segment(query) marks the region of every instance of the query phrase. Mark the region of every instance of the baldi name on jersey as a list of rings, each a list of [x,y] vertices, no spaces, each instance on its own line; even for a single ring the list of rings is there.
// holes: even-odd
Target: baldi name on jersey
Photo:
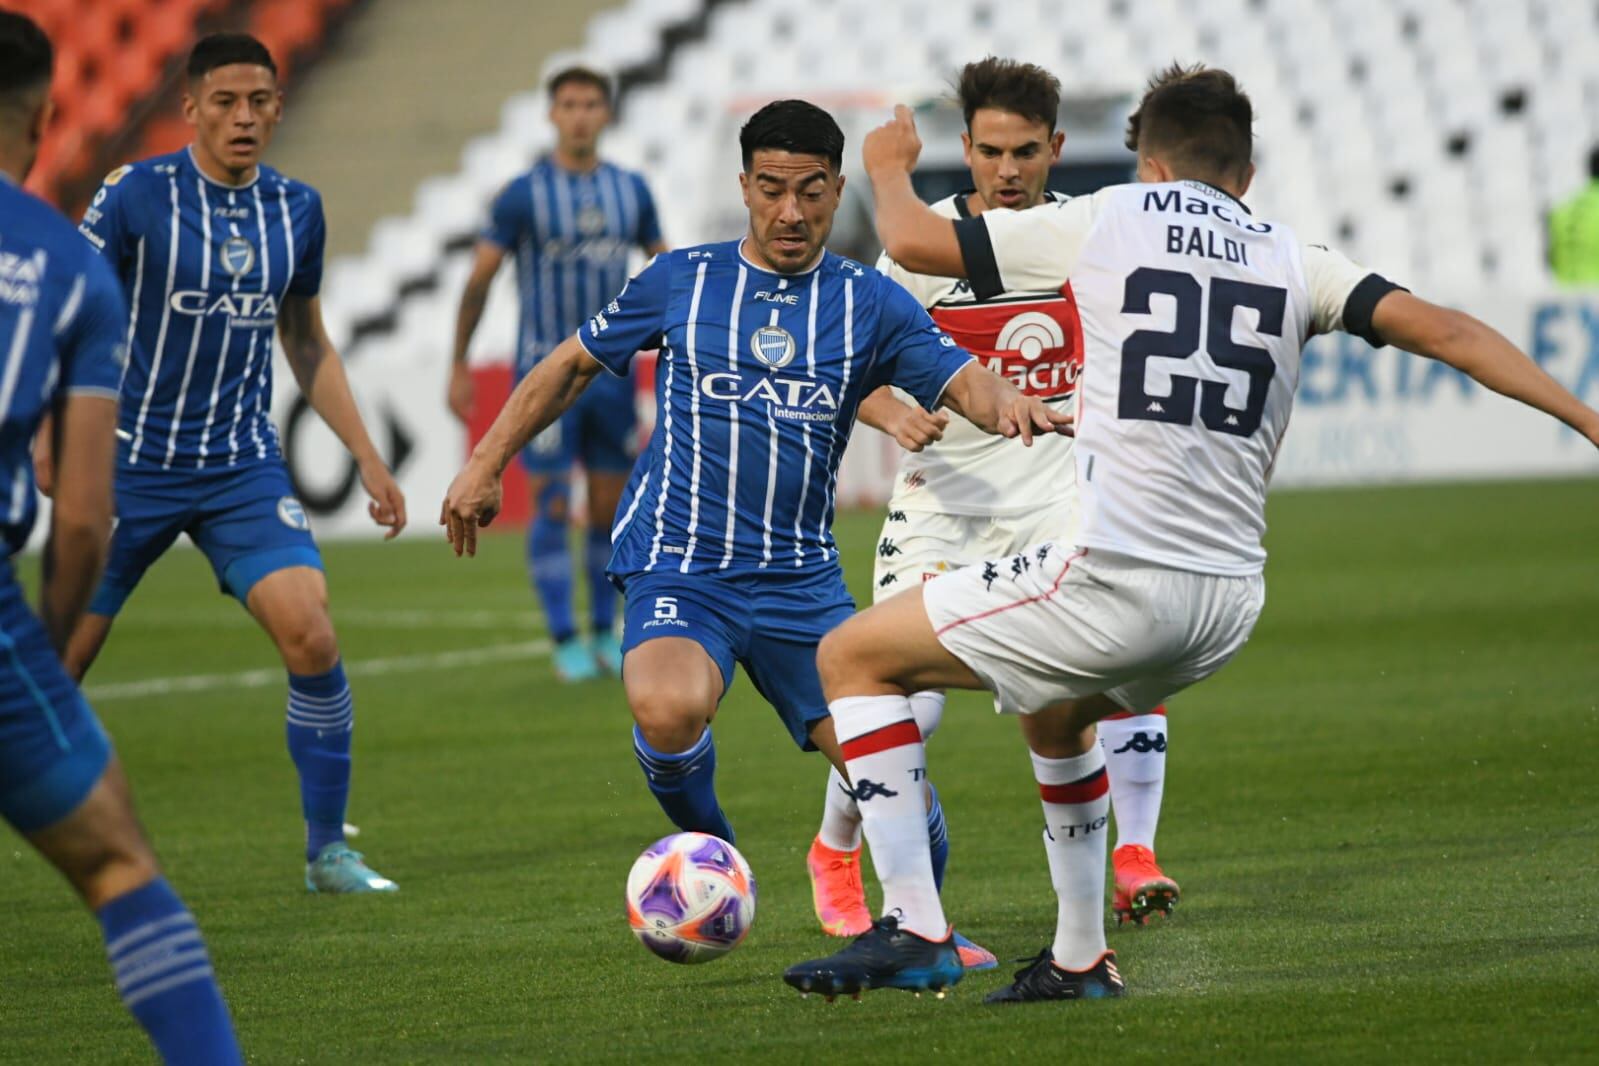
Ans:
[[[272,328],[275,324],[278,309],[275,297],[269,293],[227,292],[214,295],[200,290],[177,290],[172,293],[169,302],[171,309],[179,313],[194,316],[222,315],[228,318],[230,326],[234,328]]]
[[[1007,298],[981,303],[970,302],[969,285],[962,280],[950,299],[929,309],[934,321],[961,346],[978,358],[986,368],[1009,379],[1024,394],[1048,400],[1062,399],[1073,394],[1082,368],[1081,328],[1074,300],[1063,294],[1048,294],[1030,298]]]

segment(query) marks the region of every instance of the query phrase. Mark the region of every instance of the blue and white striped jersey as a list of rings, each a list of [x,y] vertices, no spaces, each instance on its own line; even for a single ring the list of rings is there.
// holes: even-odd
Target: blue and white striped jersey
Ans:
[[[119,461],[124,465],[168,469],[209,469],[278,457],[277,432],[269,418],[274,333],[279,305],[286,295],[316,296],[320,286],[325,235],[321,198],[312,188],[262,166],[251,185],[225,186],[203,175],[186,149],[119,168],[108,175],[85,215],[79,230],[116,270],[130,304],[129,360],[122,384]]]
[[[673,567],[684,573],[720,572],[732,575],[832,563],[838,554],[831,535],[836,475],[861,399],[882,384],[895,384],[932,410],[947,384],[972,358],[937,327],[914,296],[881,273],[827,252],[809,272],[786,276],[754,266],[734,240],[661,254],[576,333],[580,342],[608,371],[624,374],[636,350],[661,345],[656,371],[657,422],[647,449],[635,466],[616,525],[610,572],[618,576]]]
[[[520,307],[516,369],[519,376],[566,338],[627,282],[630,250],[652,246],[662,239],[654,202],[642,175],[604,162],[588,173],[571,172],[547,157],[508,184],[495,201],[483,238],[514,254]]]
[[[64,392],[99,393],[115,400],[123,365],[127,310],[119,287],[107,266],[85,248],[68,221],[48,205],[0,175],[0,530],[7,557],[22,549],[36,518],[37,502],[32,461],[32,444],[41,421]]]

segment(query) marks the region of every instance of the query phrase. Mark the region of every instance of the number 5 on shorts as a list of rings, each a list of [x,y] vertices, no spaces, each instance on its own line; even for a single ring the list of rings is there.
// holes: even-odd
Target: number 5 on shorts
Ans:
[[[654,618],[660,621],[671,621],[677,619],[677,596],[658,596],[655,601]]]

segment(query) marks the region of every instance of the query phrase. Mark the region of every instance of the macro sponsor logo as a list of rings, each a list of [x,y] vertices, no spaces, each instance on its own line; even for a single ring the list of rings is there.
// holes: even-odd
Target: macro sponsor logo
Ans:
[[[174,312],[194,316],[225,315],[233,328],[271,328],[275,323],[278,311],[275,297],[268,293],[223,293],[216,295],[197,290],[177,290],[170,295],[169,305]]]

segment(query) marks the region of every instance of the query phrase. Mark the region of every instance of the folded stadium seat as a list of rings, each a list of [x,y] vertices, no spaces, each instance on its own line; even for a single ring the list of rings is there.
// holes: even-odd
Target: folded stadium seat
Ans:
[[[476,198],[485,203],[492,199],[511,177],[530,164],[531,158],[497,136],[481,136],[471,140],[463,150],[461,175]]]
[[[499,129],[508,142],[532,150],[533,146],[545,143],[549,138],[548,100],[542,91],[529,91],[515,94],[507,98],[501,107]]]
[[[412,217],[446,241],[462,234],[475,233],[483,227],[486,218],[488,201],[477,197],[470,182],[458,174],[426,178],[418,187]]]
[[[251,10],[250,31],[262,41],[272,53],[280,69],[280,76],[286,79],[297,54],[320,37],[323,29],[324,12],[320,3],[301,0],[261,0]]]
[[[586,38],[588,51],[616,70],[644,63],[653,58],[656,48],[657,37],[653,28],[632,18],[627,8],[598,13],[590,20]]]
[[[385,265],[369,256],[339,258],[329,265],[323,288],[329,295],[329,302],[337,302],[341,312],[352,324],[386,312],[394,301],[397,290],[397,279],[385,269]]]

